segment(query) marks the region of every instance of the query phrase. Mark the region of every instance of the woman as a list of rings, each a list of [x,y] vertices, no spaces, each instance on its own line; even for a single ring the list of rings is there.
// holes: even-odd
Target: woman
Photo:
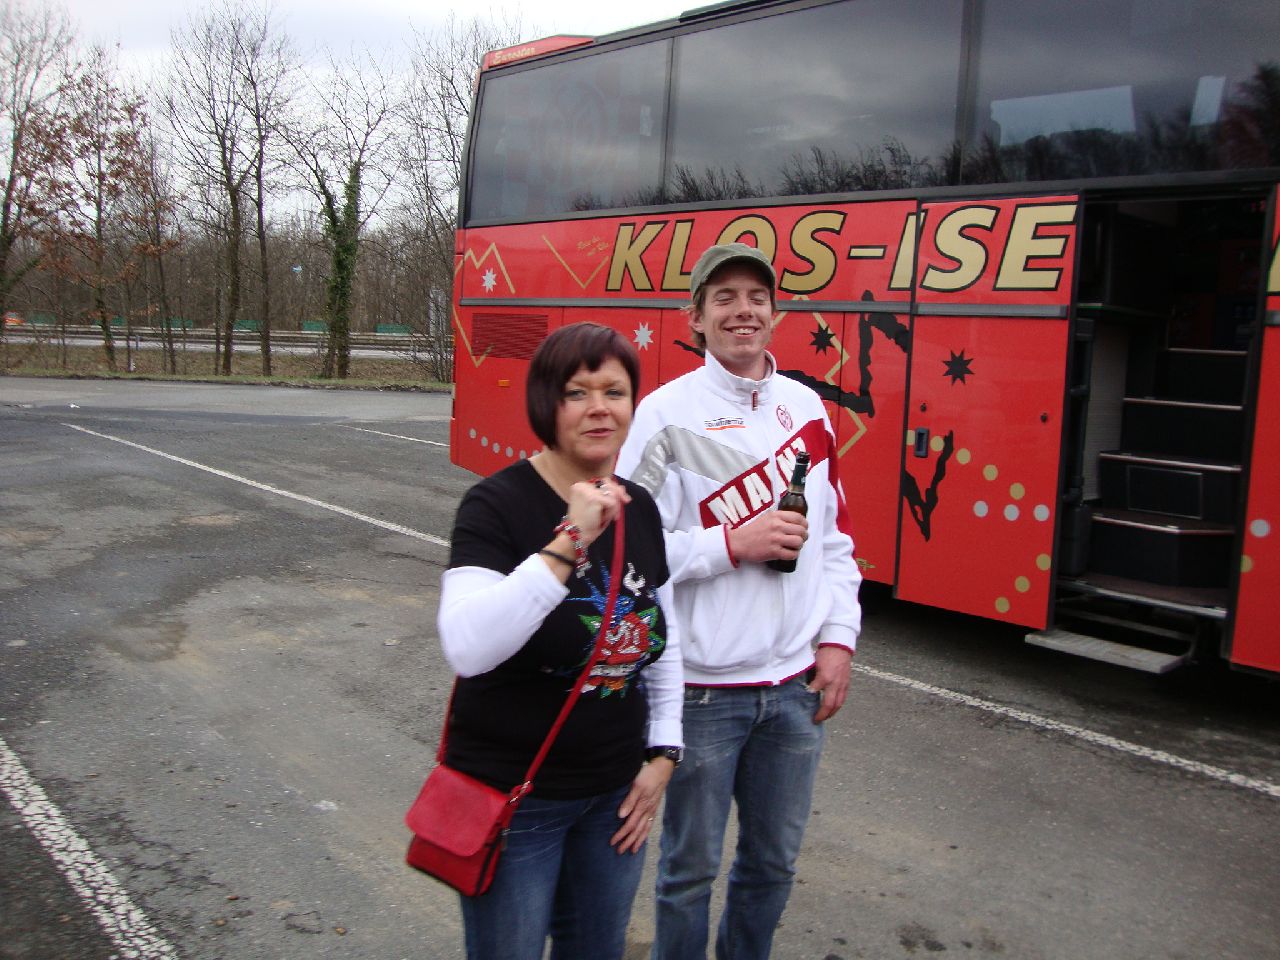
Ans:
[[[614,460],[632,422],[640,368],[634,350],[623,336],[599,324],[579,323],[560,329],[545,340],[532,358],[526,392],[528,418],[546,449],[483,480],[466,493],[456,517],[449,568],[442,578],[439,629],[447,659],[460,676],[448,722],[446,763],[505,792],[520,780],[594,647],[610,584],[615,517],[625,509],[624,572],[606,648],[516,814],[491,888],[483,896],[462,898],[468,960],[540,960],[549,935],[554,960],[606,960],[623,956],[627,922],[641,873],[644,845],[681,748],[682,671],[672,605],[659,514],[644,489],[612,476]]]

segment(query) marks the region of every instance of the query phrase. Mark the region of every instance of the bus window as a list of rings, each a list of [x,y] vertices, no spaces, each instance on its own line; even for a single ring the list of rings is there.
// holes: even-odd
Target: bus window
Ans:
[[[669,43],[661,41],[490,76],[485,80],[473,148],[470,217],[475,218],[530,219],[579,210],[621,206],[655,194],[660,183]]]
[[[1022,0],[985,0],[979,6],[976,52],[971,67],[974,102],[966,106],[974,128],[969,130],[963,180],[970,183],[1069,179],[1267,166],[1280,163],[1276,145],[1254,144],[1250,133],[1273,123],[1276,106],[1262,95],[1280,71],[1280,4],[1267,0],[1213,4],[1184,0],[1082,0],[1069,4],[1029,4]]]
[[[961,0],[862,0],[771,16],[678,37],[673,76],[671,165],[667,174],[667,200],[677,202],[901,188],[929,183],[931,162],[946,153],[955,136],[955,94],[961,50]]]

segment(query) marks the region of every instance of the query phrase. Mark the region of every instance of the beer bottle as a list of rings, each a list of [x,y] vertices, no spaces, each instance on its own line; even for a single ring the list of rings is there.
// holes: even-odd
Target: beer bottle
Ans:
[[[788,488],[780,499],[777,509],[791,511],[807,516],[807,503],[804,492],[806,476],[810,461],[810,455],[804,451],[797,453],[793,474]],[[775,559],[767,561],[767,565],[777,571],[787,573],[795,571],[797,560],[793,559]]]

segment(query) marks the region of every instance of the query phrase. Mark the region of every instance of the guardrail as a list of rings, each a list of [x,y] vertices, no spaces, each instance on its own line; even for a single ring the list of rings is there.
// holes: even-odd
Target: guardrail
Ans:
[[[68,339],[100,341],[102,335],[100,327],[93,325],[71,325],[24,324],[5,327],[5,337],[24,340],[43,336],[49,338],[64,336]],[[353,332],[348,336],[352,348],[377,349],[405,353],[420,352],[426,347],[423,341],[408,335]],[[322,332],[272,329],[271,336],[272,344],[320,347],[325,336]],[[161,342],[164,338],[164,329],[153,327],[112,327],[113,336],[122,340],[127,334],[133,341]],[[189,328],[185,330],[175,328],[172,332],[175,343],[213,344],[218,339],[211,328]],[[238,329],[233,334],[233,344],[240,348],[256,348],[260,339],[258,331]]]

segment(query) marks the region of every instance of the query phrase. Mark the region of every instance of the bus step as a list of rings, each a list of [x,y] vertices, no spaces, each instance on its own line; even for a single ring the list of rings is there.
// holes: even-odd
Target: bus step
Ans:
[[[1125,397],[1123,401],[1121,432],[1121,447],[1127,451],[1235,462],[1242,460],[1245,421],[1243,407],[1239,405],[1206,403],[1145,397]]]
[[[1176,615],[1186,614],[1198,619],[1213,622],[1226,621],[1229,590],[1221,588],[1174,587],[1087,570],[1079,575],[1060,578],[1058,586],[1065,605],[1085,602],[1112,603],[1163,611]]]
[[[1098,460],[1098,479],[1101,502],[1104,507],[1228,523],[1233,522],[1239,499],[1241,467],[1237,464],[1183,457],[1162,457],[1118,451],[1102,451]]]
[[[1165,352],[1161,366],[1161,376],[1157,388],[1159,395],[1170,399],[1228,404],[1239,404],[1243,402],[1248,354],[1244,351],[1171,348]]]
[[[1155,674],[1164,674],[1190,661],[1190,653],[1175,654],[1119,643],[1058,628],[1028,633],[1025,637],[1026,643],[1095,660]]]
[[[1101,508],[1094,511],[1090,545],[1090,569],[1098,572],[1171,586],[1204,587],[1225,587],[1229,584],[1231,550],[1234,536],[1234,528],[1221,523],[1142,512]]]
[[[1060,620],[1083,621],[1090,625],[1140,634],[1168,642],[1191,643],[1194,639],[1194,635],[1186,630],[1154,623],[1143,622],[1131,616],[1122,616],[1111,614],[1082,605],[1091,598],[1080,596],[1073,600],[1065,599],[1060,602],[1057,611]]]

